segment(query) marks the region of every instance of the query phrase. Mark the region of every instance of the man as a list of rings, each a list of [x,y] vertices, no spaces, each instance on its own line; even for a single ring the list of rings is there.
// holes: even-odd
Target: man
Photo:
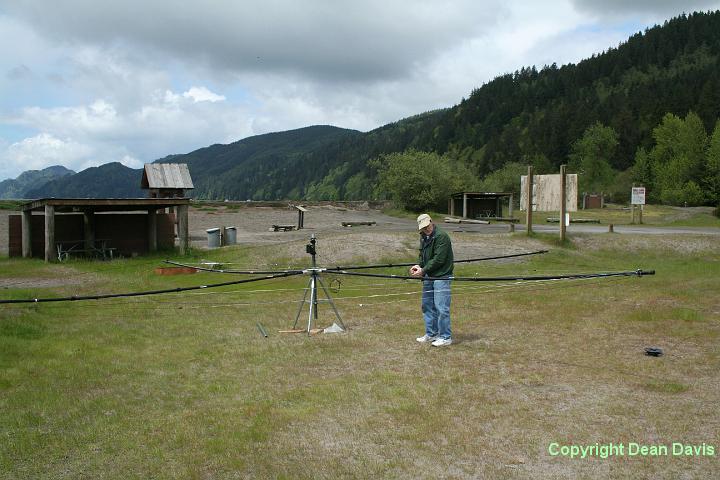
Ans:
[[[417,218],[418,228],[421,236],[420,245],[419,264],[410,267],[410,276],[423,277],[422,300],[422,309],[425,325],[425,335],[416,339],[421,343],[430,343],[436,347],[452,345],[452,340],[450,322],[450,310],[451,296],[450,285],[453,272],[453,252],[450,238],[447,233],[434,224],[430,216],[424,213]],[[428,279],[424,277],[444,277],[441,279]]]

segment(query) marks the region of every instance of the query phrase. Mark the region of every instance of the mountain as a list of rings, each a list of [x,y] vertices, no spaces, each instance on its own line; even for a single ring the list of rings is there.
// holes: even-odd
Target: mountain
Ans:
[[[187,163],[195,188],[192,195],[197,198],[226,199],[260,199],[299,198],[303,196],[304,186],[326,174],[329,167],[343,157],[343,153],[337,149],[344,141],[362,136],[361,132],[329,126],[311,126],[295,130],[254,136],[226,145],[215,145],[182,155],[173,155],[156,161],[155,163]]]
[[[571,147],[589,127],[599,122],[617,131],[619,144],[609,162],[616,171],[624,171],[633,165],[637,148],[649,149],[654,143],[653,130],[668,112],[683,117],[690,111],[697,113],[709,133],[720,116],[720,11],[679,16],[632,36],[623,44],[575,64],[546,66],[539,70],[533,66],[500,76],[474,90],[456,106],[410,117],[363,134],[355,133],[338,136],[337,142],[305,150],[290,162],[273,156],[273,161],[251,165],[237,156],[233,147],[214,145],[203,163],[219,167],[195,189],[194,195],[201,198],[240,198],[267,199],[288,198],[327,199],[369,199],[376,183],[375,173],[367,161],[382,154],[402,151],[410,148],[446,154],[467,167],[480,179],[513,161],[535,165],[537,173],[556,172],[560,164],[567,163]],[[196,158],[194,153],[160,161],[184,162]],[[237,165],[232,178],[221,176],[221,168]],[[198,164],[190,170],[195,179]],[[285,149],[279,156],[292,154]]]
[[[28,198],[47,198],[51,197],[64,198],[134,198],[147,196],[146,192],[140,189],[142,170],[129,168],[117,162],[113,162],[97,167],[89,168],[73,175],[56,179],[46,183],[40,187],[27,192]]]
[[[32,170],[26,171],[21,174],[15,179],[8,179],[0,182],[0,199],[19,199],[30,198],[27,192],[41,187],[48,182],[63,177],[74,174],[75,172],[64,167],[58,165],[56,166],[51,166],[41,170]]]
[[[668,112],[683,118],[690,110],[698,115],[709,133],[720,115],[720,11],[679,16],[630,37],[626,42],[576,64],[546,66],[538,70],[535,66],[499,76],[471,92],[469,96],[453,107],[416,115],[365,133],[328,126],[317,126],[247,138],[228,145],[214,145],[185,154],[166,157],[156,162],[188,163],[196,188],[192,194],[195,198],[232,199],[370,199],[377,182],[375,170],[367,161],[381,155],[411,148],[447,154],[456,162],[463,163],[477,178],[483,178],[511,162],[535,165],[537,173],[556,171],[559,165],[567,162],[572,146],[590,126],[600,123],[617,131],[619,145],[609,162],[614,171],[624,172],[633,166],[637,149],[650,149],[654,143],[653,132]],[[47,187],[71,196],[87,196],[88,185],[92,184],[100,196],[112,196],[109,187],[130,191],[140,181],[120,187],[114,183],[132,177],[118,175],[112,181],[99,177],[90,183],[75,182],[75,177],[88,171],[49,183]]]

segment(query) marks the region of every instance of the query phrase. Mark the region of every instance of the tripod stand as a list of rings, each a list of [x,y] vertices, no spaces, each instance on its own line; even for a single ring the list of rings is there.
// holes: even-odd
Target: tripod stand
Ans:
[[[316,239],[314,234],[311,235],[310,243],[306,245],[306,252],[312,256],[312,268],[305,271],[310,274],[310,278],[308,286],[304,292],[303,298],[295,318],[293,329],[295,329],[305,303],[309,303],[308,321],[306,330],[308,335],[310,335],[313,323],[313,321],[317,322],[318,316],[318,302],[324,302],[329,303],[332,308],[337,320],[332,327],[335,332],[340,331],[345,331],[345,327],[327,288],[319,275],[324,269],[317,268],[316,263]],[[318,299],[318,284],[325,293],[325,299]],[[308,292],[310,293],[310,298],[307,302]]]

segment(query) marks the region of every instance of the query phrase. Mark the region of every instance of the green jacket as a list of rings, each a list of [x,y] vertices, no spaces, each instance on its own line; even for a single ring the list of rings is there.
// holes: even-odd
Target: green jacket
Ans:
[[[441,229],[436,225],[434,225],[434,231],[430,241],[427,245],[422,237],[420,243],[419,265],[423,268],[425,275],[433,277],[441,277],[453,275],[454,260],[451,240],[447,233]]]

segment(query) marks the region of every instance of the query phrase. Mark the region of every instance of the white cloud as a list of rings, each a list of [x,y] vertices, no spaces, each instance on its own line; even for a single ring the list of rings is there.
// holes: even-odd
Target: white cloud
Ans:
[[[51,165],[63,165],[71,169],[80,168],[86,168],[93,152],[92,148],[77,142],[71,138],[61,139],[47,133],[42,133],[37,135],[9,145],[0,154],[0,159],[3,166],[2,171],[6,176],[14,178],[22,171],[34,169],[41,169]]]
[[[17,158],[21,143],[42,158],[39,137],[43,134],[66,144],[66,157],[75,165],[121,161],[131,166],[220,142],[227,143],[251,135],[325,123],[364,131],[428,110],[451,106],[493,77],[531,65],[576,62],[625,40],[630,29],[641,30],[662,15],[666,18],[694,7],[719,3],[700,0],[650,2],[567,0],[536,2],[517,0],[458,0],[333,2],[274,0],[238,2],[227,0],[173,2],[169,0],[109,2],[66,0],[62,2],[0,0],[0,91],[8,95],[0,95],[0,159]],[[0,177],[20,174],[23,163],[0,165]],[[71,153],[78,144],[92,152],[83,160]]]
[[[226,100],[226,96],[219,95],[212,92],[204,86],[199,87],[193,86],[187,91],[183,93],[183,97],[192,99],[195,103],[199,102],[208,101],[213,103]]]

